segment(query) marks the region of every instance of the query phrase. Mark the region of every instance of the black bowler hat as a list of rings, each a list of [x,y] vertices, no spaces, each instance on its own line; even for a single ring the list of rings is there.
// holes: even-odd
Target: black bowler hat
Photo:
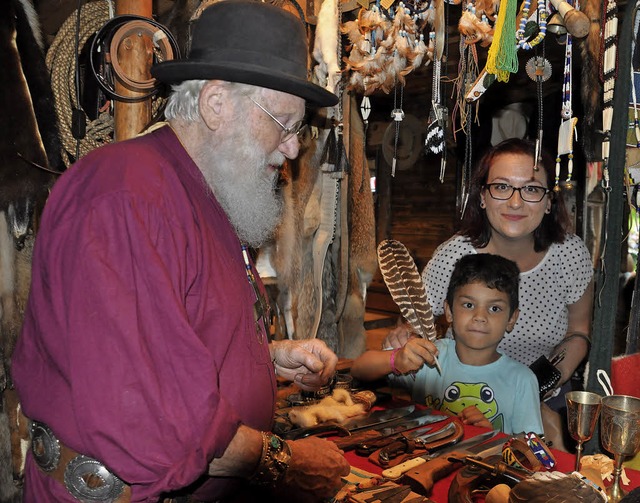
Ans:
[[[336,95],[307,80],[307,57],[308,53],[305,29],[300,19],[288,12],[273,5],[251,0],[220,0],[204,10],[194,29],[189,56],[185,59],[167,61],[154,65],[151,70],[152,75],[162,82],[173,84],[192,79],[221,80],[244,83],[276,90],[298,96],[317,106],[333,106],[339,101]]]

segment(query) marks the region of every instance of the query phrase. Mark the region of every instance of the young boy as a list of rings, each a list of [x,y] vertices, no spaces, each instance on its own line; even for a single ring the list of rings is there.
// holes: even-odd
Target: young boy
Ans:
[[[392,382],[403,385],[410,390],[414,401],[460,417],[464,423],[494,428],[509,434],[528,432],[543,433],[537,378],[528,367],[498,352],[497,348],[505,333],[512,331],[518,316],[518,294],[519,270],[515,263],[500,256],[488,254],[472,254],[461,258],[455,265],[450,282],[445,303],[446,320],[452,324],[453,339],[440,339],[432,343],[425,339],[412,337],[404,347],[388,351],[367,351],[354,361],[350,374],[361,380],[376,380],[388,374]],[[442,376],[434,366],[436,355],[442,368]]]

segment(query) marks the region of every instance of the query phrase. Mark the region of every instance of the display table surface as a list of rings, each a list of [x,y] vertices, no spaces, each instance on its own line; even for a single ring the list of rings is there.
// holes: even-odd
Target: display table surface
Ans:
[[[455,472],[435,483],[432,494],[428,496],[436,503],[447,503],[449,487],[455,476]],[[352,466],[361,470],[376,474],[381,474],[382,468],[372,463],[365,457],[359,456],[353,451],[349,451],[344,454]],[[551,449],[557,461],[556,470],[566,473],[570,473],[574,470],[575,458],[573,454]],[[631,470],[627,468],[625,471],[631,482],[629,486],[621,486],[626,492],[640,486],[640,472],[635,470]],[[487,429],[466,425],[463,440],[471,438],[479,434],[487,431]],[[604,481],[605,486],[611,485],[611,481]],[[510,437],[505,435],[505,441]],[[401,483],[401,478],[396,482]]]

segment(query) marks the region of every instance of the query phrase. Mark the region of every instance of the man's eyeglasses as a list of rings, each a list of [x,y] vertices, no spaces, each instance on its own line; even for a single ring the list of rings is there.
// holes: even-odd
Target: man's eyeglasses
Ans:
[[[515,191],[519,192],[521,199],[527,202],[540,202],[550,190],[540,186],[531,185],[520,187],[513,187],[512,185],[504,183],[492,183],[484,185],[488,190],[491,197],[497,200],[509,200],[513,195]]]
[[[291,139],[294,136],[300,135],[304,130],[306,125],[303,120],[298,121],[289,127],[287,127],[278,120],[273,114],[260,104],[252,98],[250,98],[252,102],[269,116],[275,123],[279,125],[282,130],[280,142],[284,143]]]

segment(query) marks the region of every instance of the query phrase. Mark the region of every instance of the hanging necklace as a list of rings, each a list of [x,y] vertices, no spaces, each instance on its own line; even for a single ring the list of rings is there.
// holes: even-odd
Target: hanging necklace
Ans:
[[[242,248],[242,253],[244,261],[247,278],[253,290],[256,297],[256,300],[253,306],[255,326],[256,326],[256,332],[259,343],[262,343],[268,333],[270,325],[270,307],[268,302],[264,295],[260,292],[251,264],[247,247],[243,243]],[[262,325],[260,324],[260,320],[262,320]]]
[[[572,179],[573,163],[573,142],[576,130],[577,118],[573,117],[572,106],[572,38],[571,34],[567,33],[566,38],[565,59],[563,85],[563,102],[561,112],[561,124],[559,128],[555,180],[554,191],[559,193],[560,189],[561,155],[568,154],[567,171],[567,176],[565,184],[565,188],[569,190],[573,187]]]
[[[522,10],[522,16],[520,21],[519,28],[516,33],[517,46],[522,49],[529,50],[540,43],[545,38],[547,27],[547,17],[546,0],[538,0],[537,12],[537,16],[539,19],[539,31],[536,37],[529,42],[526,32],[527,25],[530,21],[529,17],[529,13],[531,5],[531,0],[525,0]]]
[[[391,117],[393,118],[395,126],[394,145],[394,153],[392,163],[391,177],[395,177],[395,173],[397,161],[397,154],[399,137],[400,127],[400,123],[404,118],[405,114],[402,108],[403,102],[403,95],[404,87],[402,84],[400,87],[400,102],[398,108],[397,97],[397,87],[398,89],[397,82],[394,88],[394,107],[391,113]]]

